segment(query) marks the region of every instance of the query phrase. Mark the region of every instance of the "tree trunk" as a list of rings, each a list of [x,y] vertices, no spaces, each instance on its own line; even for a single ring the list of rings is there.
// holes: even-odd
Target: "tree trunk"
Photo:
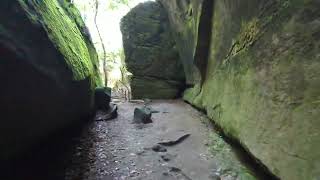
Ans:
[[[94,21],[99,37],[103,52],[103,64],[104,78],[104,82],[106,87],[108,85],[108,81],[107,64],[106,55],[106,51],[102,36],[101,35],[97,22],[97,18],[99,10],[99,4],[98,0],[95,0],[95,14]]]

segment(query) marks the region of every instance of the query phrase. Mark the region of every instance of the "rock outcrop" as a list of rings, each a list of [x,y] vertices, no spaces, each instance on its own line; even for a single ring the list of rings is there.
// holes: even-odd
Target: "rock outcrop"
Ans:
[[[148,98],[157,99],[176,98],[180,93],[184,86],[184,73],[177,49],[169,28],[169,22],[167,14],[159,2],[145,2],[147,3],[142,3],[135,7],[122,19],[121,26],[123,37],[124,50],[126,58],[125,60],[127,68],[133,75],[131,81],[132,98]]]
[[[253,155],[275,175],[285,180],[316,179],[320,177],[320,118],[320,54],[320,2],[316,0],[305,1],[301,0],[294,1],[284,0],[227,0],[223,1],[203,0],[161,0],[169,15],[171,27],[176,36],[177,45],[185,67],[193,75],[187,74],[187,81],[195,86],[185,92],[184,98],[195,106],[205,110],[212,119],[224,130],[226,134],[236,139]]]
[[[86,29],[77,9],[67,1],[61,0],[43,0],[39,1],[11,0],[2,0],[0,4],[0,53],[1,57],[0,68],[0,112],[1,116],[0,137],[0,159],[6,159],[24,150],[34,143],[44,138],[50,134],[71,124],[91,114],[94,107],[94,88],[101,83],[97,69],[97,54],[90,40],[90,35]]]

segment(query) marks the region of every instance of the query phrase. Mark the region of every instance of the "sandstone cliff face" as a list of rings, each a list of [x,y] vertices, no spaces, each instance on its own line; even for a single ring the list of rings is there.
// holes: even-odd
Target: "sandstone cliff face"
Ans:
[[[71,4],[62,0],[47,0],[37,1],[15,0],[4,0],[0,2],[0,52],[1,56],[0,71],[0,80],[1,84],[0,93],[0,112],[1,116],[0,137],[0,146],[1,148],[0,159],[5,159],[24,149],[53,132],[64,127],[81,118],[87,116],[92,112],[93,104],[93,93],[95,86],[100,84],[100,80],[97,69],[97,55],[83,22],[76,8]]]
[[[130,84],[133,98],[145,98],[162,99],[178,97],[184,85],[184,73],[175,42],[172,37],[169,27],[169,23],[167,15],[160,3],[156,2],[147,2],[138,5],[134,8],[122,19],[121,26],[123,37],[124,50],[126,58],[125,60],[127,68],[133,75]]]
[[[285,180],[316,179],[320,177],[320,118],[320,55],[320,2],[316,0],[305,1],[301,0],[292,1],[284,0],[235,0],[218,1],[204,0],[160,0],[166,8],[171,20],[171,27],[176,33],[178,48],[184,64],[197,69],[192,71],[195,75],[192,81],[195,86],[185,92],[184,98],[194,105],[207,111],[209,117],[213,119],[230,136],[236,139],[251,153],[265,165],[275,175]],[[204,32],[210,38],[206,40],[202,38]],[[178,42],[191,42],[188,46]],[[210,28],[209,32],[202,28]]]

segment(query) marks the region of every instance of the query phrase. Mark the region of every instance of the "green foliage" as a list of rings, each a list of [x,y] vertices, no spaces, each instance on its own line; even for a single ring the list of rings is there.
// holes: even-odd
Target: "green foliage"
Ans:
[[[87,46],[91,61],[93,65],[94,71],[95,81],[95,85],[98,86],[102,86],[102,80],[100,76],[99,69],[99,62],[97,53],[95,48],[91,40],[90,34],[87,32],[88,30],[84,21],[81,17],[81,15],[79,11],[74,4],[71,3],[66,1],[67,0],[60,0],[60,4],[66,12],[71,19],[73,19],[81,32],[84,40]]]
[[[117,69],[121,72],[121,77],[109,77],[111,80],[115,82],[115,86],[120,83],[121,87],[123,85],[128,85],[129,83],[128,76],[128,72],[126,68],[125,61],[125,57],[123,49],[117,49],[119,50],[107,52],[106,58],[107,62],[108,73],[112,73],[110,72],[113,71]]]
[[[111,10],[115,10],[119,8],[124,5],[125,6],[129,7],[130,8],[129,4],[129,0],[113,0],[109,1],[107,9]]]

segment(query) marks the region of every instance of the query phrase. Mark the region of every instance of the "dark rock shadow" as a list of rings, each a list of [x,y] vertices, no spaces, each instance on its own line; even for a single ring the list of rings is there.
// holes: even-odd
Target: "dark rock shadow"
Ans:
[[[90,150],[93,146],[94,141],[88,141],[87,138],[95,139],[95,134],[89,132],[89,128],[92,122],[85,122],[83,122],[73,126],[60,131],[52,135],[20,156],[8,161],[0,162],[0,168],[1,170],[0,179],[7,180],[20,180],[24,179],[41,180],[49,180],[72,179],[80,180],[87,179],[83,173],[89,168],[89,162],[95,158],[93,153],[90,154]],[[78,158],[74,158],[80,151],[82,151]],[[72,171],[76,168],[76,172]],[[85,141],[84,145],[81,144]]]

